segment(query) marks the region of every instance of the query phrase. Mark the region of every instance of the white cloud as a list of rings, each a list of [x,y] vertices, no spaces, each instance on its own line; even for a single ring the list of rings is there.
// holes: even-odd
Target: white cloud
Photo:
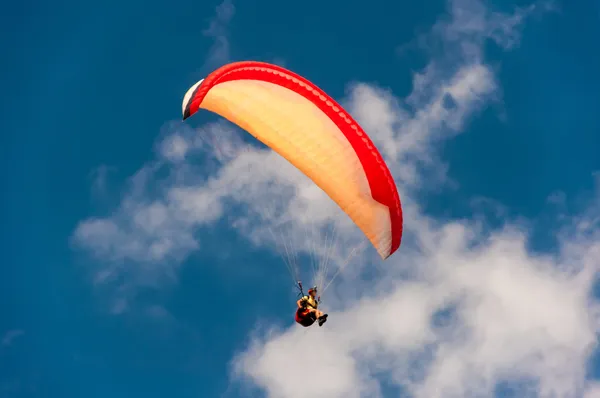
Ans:
[[[177,134],[173,134],[160,143],[160,151],[162,156],[167,159],[173,162],[176,162],[184,160],[186,155],[189,150],[189,144],[181,135]]]
[[[295,327],[254,339],[250,348],[235,359],[235,375],[245,377],[272,397],[301,397],[306,392],[297,376],[311,363],[311,374],[318,375],[311,385],[311,395],[328,397],[379,396],[382,392],[380,378],[401,386],[408,394],[421,397],[493,396],[499,383],[506,382],[523,386],[520,395],[574,397],[584,394],[586,363],[596,343],[598,303],[589,296],[600,263],[598,234],[589,236],[598,221],[591,211],[572,221],[560,240],[560,255],[541,257],[526,251],[527,235],[522,225],[508,225],[481,238],[483,226],[476,222],[438,222],[423,215],[411,200],[411,189],[418,189],[423,165],[439,169],[431,144],[460,132],[469,118],[499,94],[493,70],[482,61],[484,39],[492,39],[507,49],[517,45],[519,36],[516,30],[526,14],[535,10],[533,6],[508,16],[488,12],[481,2],[453,1],[451,5],[452,22],[438,23],[433,32],[450,47],[462,49],[459,56],[436,58],[423,72],[415,76],[414,90],[406,103],[417,111],[409,113],[392,94],[364,85],[356,85],[350,93],[349,108],[382,149],[403,191],[407,233],[416,236],[385,264],[390,270],[386,277],[369,283],[376,293],[346,303],[333,314],[326,328],[314,330],[307,334]],[[439,72],[438,64],[452,64],[450,77]],[[452,107],[443,106],[446,93],[452,96]],[[414,272],[407,278],[402,270],[410,267]],[[354,280],[351,288],[362,289]],[[321,350],[326,362],[321,366]],[[594,394],[591,386],[586,394]]]
[[[206,65],[213,67],[222,65],[230,59],[230,44],[227,30],[227,26],[235,14],[235,7],[231,0],[223,0],[216,8],[214,17],[210,22],[208,28],[203,31],[204,35],[213,39],[214,41],[207,58]]]
[[[416,76],[415,89],[409,100],[415,102],[415,97],[420,97],[418,111],[409,114],[391,94],[364,84],[353,85],[348,103],[348,108],[374,140],[390,167],[394,169],[394,176],[404,185],[421,184],[419,167],[432,165],[434,153],[431,149],[433,144],[442,139],[447,139],[450,132],[458,133],[471,115],[483,106],[495,94],[496,82],[493,73],[487,66],[479,63],[461,65],[454,75],[447,80],[435,81],[438,85],[434,87],[429,87],[433,82],[424,83],[431,78],[426,76],[429,72]],[[431,93],[426,99],[416,93],[419,91],[427,91]]]
[[[587,387],[584,398],[600,398],[600,383],[596,382],[592,383],[590,383]]]
[[[449,15],[436,24],[428,38],[433,59],[422,72],[415,74],[413,92],[404,101],[379,88],[359,83],[352,84],[344,103],[378,145],[398,182],[405,216],[405,233],[401,250],[379,267],[372,251],[361,252],[360,261],[332,287],[326,300],[331,318],[324,328],[271,330],[254,336],[249,348],[233,360],[234,378],[265,391],[269,397],[300,397],[306,395],[308,382],[312,397],[383,396],[386,384],[400,386],[407,394],[424,398],[492,396],[501,382],[520,387],[519,396],[561,397],[596,396],[599,387],[585,380],[586,363],[596,343],[600,308],[590,293],[600,264],[600,210],[593,206],[580,215],[563,218],[564,229],[559,233],[557,254],[544,256],[527,251],[527,225],[507,221],[501,229],[491,230],[477,213],[472,220],[440,221],[423,214],[414,196],[423,189],[447,182],[442,161],[436,157],[435,144],[461,133],[470,119],[502,94],[494,71],[485,61],[483,46],[488,39],[509,50],[518,44],[521,24],[538,6],[531,6],[507,15],[490,11],[482,2],[473,0],[449,1]],[[158,161],[144,167],[133,179],[119,210],[109,217],[85,220],[76,229],[73,242],[111,263],[97,273],[99,281],[117,277],[124,261],[133,261],[126,274],[136,283],[157,283],[176,274],[176,266],[202,245],[198,237],[203,227],[223,219],[254,244],[273,248],[278,241],[272,230],[285,231],[290,242],[304,251],[333,224],[340,243],[331,257],[333,271],[361,237],[331,201],[301,174],[274,153],[244,144],[228,124],[218,123],[196,131],[180,127],[158,145]],[[327,248],[322,245],[313,248],[320,257],[326,256]],[[363,269],[372,273],[369,281],[361,279]],[[311,376],[308,381],[301,376],[308,370]],[[127,308],[120,300],[119,312]]]
[[[391,259],[388,267],[416,267],[420,275],[409,280],[394,278],[391,287],[372,297],[362,298],[345,311],[335,311],[326,327],[306,334],[294,327],[254,341],[253,346],[236,360],[236,373],[243,374],[274,397],[295,397],[304,394],[297,376],[308,362],[314,373],[323,375],[329,394],[321,394],[320,383],[316,385],[313,394],[318,397],[347,396],[377,396],[377,375],[388,373],[390,379],[419,397],[491,396],[498,381],[533,380],[537,383],[539,396],[578,396],[584,380],[585,364],[595,344],[597,303],[588,302],[594,274],[563,272],[563,261],[570,262],[570,258],[537,258],[526,252],[524,234],[510,228],[494,233],[490,239],[475,249],[470,246],[478,228],[456,222],[444,225],[440,231],[427,231],[436,247],[435,251],[414,256],[406,253]],[[597,248],[579,245],[577,251],[593,261],[582,269],[596,270],[600,264],[597,256],[590,257]],[[338,358],[343,367],[337,372],[331,372],[327,364],[321,366],[319,353],[323,349],[329,358]],[[451,311],[444,321],[440,311]]]

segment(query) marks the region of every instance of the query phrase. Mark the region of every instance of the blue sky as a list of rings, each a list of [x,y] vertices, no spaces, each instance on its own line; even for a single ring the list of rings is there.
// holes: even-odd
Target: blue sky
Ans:
[[[297,375],[310,360],[316,368],[315,396],[440,396],[440,390],[460,396],[547,396],[600,397],[595,342],[599,326],[593,285],[600,266],[598,187],[600,164],[600,2],[591,0],[547,3],[465,0],[405,2],[331,0],[321,5],[296,7],[266,0],[257,5],[247,2],[79,2],[7,4],[3,12],[1,44],[4,49],[1,142],[3,256],[0,271],[0,397],[122,397],[300,396],[305,390]],[[316,219],[330,204],[317,193],[315,202],[297,193],[310,188],[306,181],[262,149],[244,147],[253,141],[214,115],[200,114],[182,124],[181,99],[189,86],[223,63],[248,59],[277,63],[305,76],[346,105],[382,150],[396,178],[405,208],[405,243],[393,258],[381,265],[368,249],[331,288],[328,327],[306,331],[293,326],[294,291],[264,227],[252,215],[259,199],[301,202]],[[208,179],[221,180],[256,162],[283,186],[297,189],[290,198],[281,191],[250,192],[246,198],[233,188],[223,196],[211,197]],[[341,231],[333,264],[338,264],[356,230]],[[213,148],[194,139],[204,133],[233,155],[215,159]],[[191,205],[197,218],[184,224],[172,220]],[[261,187],[265,176],[256,174],[243,187]],[[172,156],[175,142],[183,143],[183,156]],[[433,320],[447,313],[449,322],[441,328]],[[175,242],[151,251],[170,237]]]

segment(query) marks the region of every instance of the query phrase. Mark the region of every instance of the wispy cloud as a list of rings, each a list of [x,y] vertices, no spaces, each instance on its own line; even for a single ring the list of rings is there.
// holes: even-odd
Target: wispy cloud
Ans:
[[[424,214],[416,199],[421,190],[447,182],[444,164],[436,153],[437,144],[463,132],[470,119],[502,95],[494,69],[486,63],[484,45],[491,39],[507,51],[518,46],[522,24],[539,6],[528,6],[507,14],[490,11],[481,0],[454,0],[426,38],[432,62],[414,76],[412,93],[403,100],[377,87],[355,82],[343,102],[377,143],[396,178],[403,200],[406,230],[401,250],[380,268],[373,266],[371,252],[363,253],[354,270],[368,268],[373,278],[365,282],[357,274],[344,274],[327,297],[332,322],[307,333],[296,328],[267,330],[253,338],[249,348],[235,357],[233,378],[266,391],[269,396],[301,397],[306,394],[305,381],[299,377],[311,363],[311,395],[318,397],[382,396],[384,380],[419,398],[493,396],[501,384],[517,385],[519,396],[570,397],[598,394],[596,385],[585,381],[586,362],[595,347],[600,318],[598,302],[590,296],[600,263],[600,209],[592,205],[581,214],[566,216],[559,234],[557,255],[533,255],[527,248],[528,231],[523,224],[506,220],[500,228],[491,229],[480,216],[469,220],[440,221]],[[103,267],[97,271],[97,282],[126,279],[133,285],[173,281],[178,265],[203,244],[199,236],[205,227],[223,220],[253,244],[275,249],[278,240],[270,233],[275,226],[288,225],[289,236],[300,248],[328,225],[337,224],[339,241],[353,243],[361,238],[333,203],[298,171],[272,152],[243,144],[232,125],[218,122],[196,131],[177,125],[157,147],[157,160],[143,167],[132,179],[121,206],[112,216],[83,220],[74,233],[74,242],[103,261]],[[332,257],[336,267],[348,253],[350,245],[339,245]],[[276,210],[263,207],[275,198]],[[326,246],[316,247],[317,254],[325,256]]]
[[[92,186],[91,188],[93,197],[100,200],[105,199],[109,194],[109,180],[110,174],[115,172],[116,168],[109,166],[105,165],[101,165],[90,173],[90,177],[92,180]]]
[[[211,48],[206,61],[205,66],[210,67],[214,67],[219,66],[227,62],[230,58],[230,43],[228,35],[228,26],[235,13],[235,8],[231,0],[224,0],[220,5],[216,7],[215,15],[209,24],[208,28],[203,31],[204,35],[213,39],[214,43]]]

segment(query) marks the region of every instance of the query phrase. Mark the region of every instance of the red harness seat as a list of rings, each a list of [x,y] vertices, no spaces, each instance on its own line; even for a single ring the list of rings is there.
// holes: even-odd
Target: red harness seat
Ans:
[[[305,327],[309,327],[310,326],[316,321],[316,317],[315,312],[311,312],[307,309],[303,308],[299,308],[295,313],[295,321],[301,325]]]

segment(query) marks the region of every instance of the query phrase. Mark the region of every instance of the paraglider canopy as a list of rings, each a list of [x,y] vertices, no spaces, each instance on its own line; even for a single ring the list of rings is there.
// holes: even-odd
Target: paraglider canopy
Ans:
[[[382,259],[386,259],[400,247],[402,232],[402,213],[400,199],[392,176],[380,153],[358,123],[334,100],[314,84],[302,77],[280,66],[259,62],[248,61],[232,63],[223,66],[195,84],[185,94],[182,105],[183,118],[187,119],[202,108],[220,115],[248,132],[290,162],[307,176],[327,194],[357,225],[376,249]]]

